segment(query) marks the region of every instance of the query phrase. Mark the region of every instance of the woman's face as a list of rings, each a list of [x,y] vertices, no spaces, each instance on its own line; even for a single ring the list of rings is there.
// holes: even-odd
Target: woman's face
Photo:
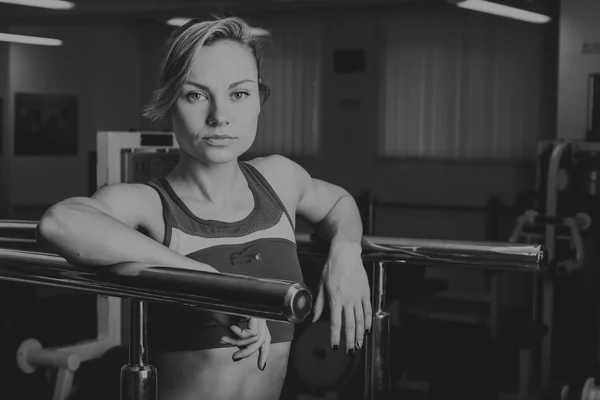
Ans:
[[[203,162],[211,164],[226,163],[236,159],[249,149],[255,139],[260,108],[260,98],[257,65],[250,49],[236,42],[222,41],[199,49],[194,59],[188,80],[184,84],[172,112],[173,125],[176,136],[182,151]]]

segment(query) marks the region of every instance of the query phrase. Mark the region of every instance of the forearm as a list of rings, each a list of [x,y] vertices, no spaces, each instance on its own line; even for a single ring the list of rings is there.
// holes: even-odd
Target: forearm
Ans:
[[[318,226],[321,235],[333,244],[340,241],[360,244],[363,233],[362,221],[358,207],[353,197],[348,194],[341,196]]]
[[[213,268],[190,259],[171,250],[109,215],[91,206],[83,204],[72,204],[53,207],[40,221],[37,232],[39,241],[50,246],[57,253],[73,265],[89,267],[100,267],[125,262],[135,262],[158,265],[215,272]]]

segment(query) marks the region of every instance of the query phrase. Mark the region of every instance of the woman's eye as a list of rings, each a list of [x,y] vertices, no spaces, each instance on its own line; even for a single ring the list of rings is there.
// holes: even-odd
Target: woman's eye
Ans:
[[[240,91],[233,93],[232,96],[235,100],[241,100],[249,96],[249,93],[247,92]]]
[[[191,92],[186,95],[186,96],[189,101],[197,101],[202,100],[207,98],[206,96],[200,93],[195,92]]]

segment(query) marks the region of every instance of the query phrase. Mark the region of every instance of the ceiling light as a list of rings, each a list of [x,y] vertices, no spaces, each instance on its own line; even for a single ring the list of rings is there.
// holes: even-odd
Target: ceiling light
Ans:
[[[549,16],[501,4],[490,1],[482,0],[464,0],[455,4],[459,7],[472,10],[496,15],[533,23],[546,23],[552,20]]]
[[[76,5],[73,3],[68,1],[56,0],[0,0],[0,3],[6,3],[25,6],[44,8],[50,9],[63,10],[71,9]]]
[[[49,46],[58,46],[62,45],[62,41],[57,39],[46,38],[40,37],[20,35],[3,33],[0,33],[0,41],[15,43],[26,44],[38,45]]]
[[[173,26],[182,26],[191,20],[192,19],[188,18],[176,17],[177,18],[172,18],[167,21],[167,24]]]

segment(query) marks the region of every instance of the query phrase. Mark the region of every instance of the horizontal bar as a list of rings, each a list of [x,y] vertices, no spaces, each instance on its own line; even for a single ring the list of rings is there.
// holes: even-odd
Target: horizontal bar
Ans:
[[[434,204],[412,203],[408,203],[389,201],[381,201],[374,198],[373,203],[374,206],[384,208],[415,209],[430,210],[472,212],[478,213],[491,211],[489,206],[466,205],[456,204]]]
[[[312,305],[311,292],[302,284],[288,281],[263,279],[237,275],[205,272],[136,263],[123,263],[105,267],[84,268],[72,266],[65,259],[53,254],[6,249],[0,249],[0,280],[18,281],[83,291],[97,294],[174,303],[210,311],[296,323],[301,322],[310,312]]]
[[[19,220],[0,220],[0,231],[6,230],[11,231],[19,230],[30,231],[34,231],[37,225],[37,221]]]
[[[8,242],[11,240],[24,239],[28,239],[35,240],[35,230],[38,222],[32,221],[6,220],[0,220],[0,236],[3,242]]]
[[[454,266],[471,266],[489,269],[505,269],[543,272],[547,267],[547,254],[543,245],[496,242],[479,242],[432,239],[418,239],[363,236],[363,261],[368,262],[376,262],[380,261],[404,263],[418,265],[443,267]],[[309,234],[297,233],[296,238],[299,256],[327,256],[328,246],[324,241],[313,240]],[[3,228],[29,231],[33,237],[35,230],[36,222],[30,221],[0,221],[0,233]]]
[[[371,236],[363,236],[362,243],[362,257],[364,262],[390,262],[433,267],[471,266],[486,269],[495,269],[544,272],[547,265],[547,255],[543,245],[494,242],[477,242],[450,240],[398,238]],[[327,256],[328,245],[318,239],[315,235],[303,234],[297,234],[296,239],[299,256]]]

